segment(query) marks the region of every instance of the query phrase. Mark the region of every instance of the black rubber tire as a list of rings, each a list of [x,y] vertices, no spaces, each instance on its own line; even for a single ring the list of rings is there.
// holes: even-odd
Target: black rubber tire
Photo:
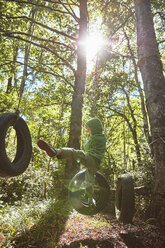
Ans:
[[[89,204],[86,200],[87,195],[84,189],[82,191],[81,187],[83,183],[85,180],[85,176],[86,170],[82,170],[73,177],[69,185],[69,199],[73,208],[78,212],[84,215],[92,215],[96,214],[104,209],[108,203],[108,201],[110,194],[110,190],[109,185],[106,180],[104,176],[100,173],[98,171],[95,175],[94,191],[92,197],[94,199],[95,203],[94,205]]]
[[[3,113],[5,114],[0,114],[0,176],[3,177],[12,177],[17,176],[23,173],[27,168],[30,162],[31,157],[32,153],[32,144],[30,132],[26,123],[22,118],[13,113]],[[9,127],[11,127],[12,125],[14,129],[15,129],[17,138],[17,145],[16,154],[14,160],[11,162],[6,154],[5,143],[6,134]]]
[[[117,183],[117,187],[115,195],[116,214],[116,216],[119,220],[120,221],[126,224],[127,223],[132,223],[133,216],[135,211],[135,204],[134,189],[134,185],[133,180],[130,174],[129,173],[125,173],[119,177]]]

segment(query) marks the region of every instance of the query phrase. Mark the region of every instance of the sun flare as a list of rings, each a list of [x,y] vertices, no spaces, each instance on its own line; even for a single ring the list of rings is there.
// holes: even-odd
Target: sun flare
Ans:
[[[91,35],[87,37],[86,43],[86,47],[87,59],[89,62],[93,60],[99,51],[104,47],[106,42],[105,41],[103,37],[99,34],[93,34],[95,35]]]
[[[88,28],[88,33],[86,37],[87,38],[81,39],[81,40],[79,44],[82,45],[82,46],[85,50],[87,61],[87,70],[91,71],[95,65],[99,54],[100,56],[103,51],[104,53],[104,51],[108,45],[107,38],[105,38],[104,31],[102,25],[102,19],[98,17],[93,24],[91,22]]]

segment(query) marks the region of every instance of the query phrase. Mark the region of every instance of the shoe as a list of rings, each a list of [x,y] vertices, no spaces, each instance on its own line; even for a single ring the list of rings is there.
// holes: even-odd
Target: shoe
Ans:
[[[53,157],[57,155],[57,152],[58,150],[54,148],[47,143],[43,140],[39,140],[37,143],[38,147],[43,150],[47,152],[45,153],[47,153],[49,157]]]

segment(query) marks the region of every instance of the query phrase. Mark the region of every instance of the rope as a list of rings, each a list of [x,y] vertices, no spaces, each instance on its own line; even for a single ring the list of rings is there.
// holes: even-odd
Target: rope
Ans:
[[[123,138],[124,136],[123,145],[123,156],[124,162],[123,160],[124,164],[124,169],[127,170],[127,164],[126,149],[126,132],[125,119],[123,119]],[[124,108],[123,114],[125,115],[126,100],[125,95],[123,90],[123,110]],[[124,55],[123,57],[123,62],[122,60],[123,64],[123,73],[125,70],[125,64]]]

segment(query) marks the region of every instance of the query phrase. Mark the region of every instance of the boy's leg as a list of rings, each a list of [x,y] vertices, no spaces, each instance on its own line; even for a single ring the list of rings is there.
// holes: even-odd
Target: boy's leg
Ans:
[[[60,149],[61,151],[60,155],[57,155],[57,158],[60,159],[68,159],[77,160],[75,161],[80,160],[81,162],[81,159],[85,158],[85,154],[83,150],[77,150],[73,148],[62,148]]]
[[[40,149],[41,149],[47,152],[48,156],[52,157],[57,156],[58,159],[70,159],[78,161],[83,164],[87,168],[90,173],[95,174],[99,169],[99,161],[95,158],[88,154],[87,154],[82,150],[77,150],[73,148],[66,148],[56,149],[48,144],[48,143],[42,140],[39,140],[37,143]]]
[[[100,160],[99,162],[97,158],[95,158],[88,154],[84,154],[86,155],[84,160],[81,161],[82,165],[83,163],[87,169],[85,175],[85,191],[88,197],[88,204],[92,206],[96,206],[96,201],[94,195],[94,187],[96,180],[95,173],[99,170]]]
[[[48,156],[52,157],[57,156],[58,159],[67,159],[78,160],[80,158],[84,158],[85,156],[84,152],[80,150],[76,150],[72,148],[65,148],[57,149],[53,147],[43,140],[39,140],[37,143],[37,145],[38,145],[40,149],[45,150],[48,155]]]
[[[82,150],[78,150],[71,148],[62,148],[61,151],[61,156],[57,155],[57,158],[62,159],[70,159],[78,161],[86,167],[90,173],[95,174],[99,169],[100,161],[92,156],[86,153]]]
[[[81,162],[88,170],[90,174],[94,174],[99,170],[100,166],[100,161],[96,158],[95,158],[92,156],[88,154],[85,154],[85,158],[81,160]]]

